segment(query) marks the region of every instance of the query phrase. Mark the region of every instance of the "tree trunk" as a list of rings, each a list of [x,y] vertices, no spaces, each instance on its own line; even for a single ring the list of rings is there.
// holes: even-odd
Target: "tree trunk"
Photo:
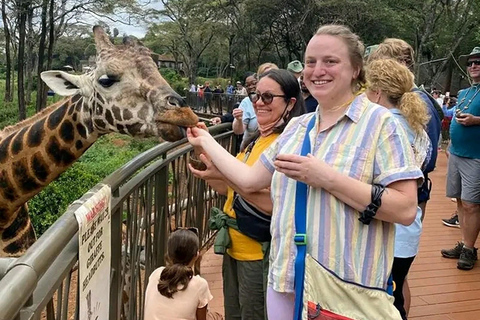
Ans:
[[[27,12],[29,5],[28,0],[19,0],[18,13],[18,32],[19,36],[18,41],[18,50],[17,67],[18,75],[17,79],[18,83],[18,97],[19,119],[20,121],[26,119],[26,108],[24,80],[25,64],[25,48],[26,28]]]
[[[445,92],[451,92],[451,88],[453,71],[453,63],[450,58],[449,61],[447,68],[447,74],[445,78],[444,88]]]
[[[35,52],[34,51],[35,42],[34,40],[35,34],[34,36],[33,21],[33,10],[32,6],[29,6],[27,17],[27,22],[28,28],[26,38],[26,45],[27,49],[26,54],[26,62],[25,66],[26,78],[26,104],[30,105],[31,101],[31,97],[33,89],[33,68]]]
[[[49,1],[49,8],[48,12],[49,18],[49,24],[48,28],[49,34],[49,40],[48,44],[47,57],[46,70],[50,70],[52,65],[53,52],[55,41],[55,23],[54,25],[55,4],[54,0],[46,0]],[[41,92],[41,109],[45,108],[47,104],[47,96],[48,88],[43,84],[43,92]]]
[[[48,57],[46,69],[49,70],[51,69],[53,55],[53,51],[55,42],[55,25],[54,21],[55,13],[54,7],[55,9],[55,0],[50,0],[49,17],[49,42],[47,56]]]
[[[2,17],[4,29],[5,39],[5,43],[6,65],[6,73],[5,92],[4,101],[9,102],[13,101],[13,96],[11,82],[12,74],[12,70],[11,49],[10,45],[11,43],[11,38],[10,31],[8,25],[5,0],[2,0]]]
[[[37,89],[36,108],[37,113],[46,107],[45,90],[46,92],[45,85],[41,78],[41,74],[44,70],[44,64],[45,52],[47,29],[47,20],[48,0],[43,0],[42,4],[41,19],[41,31],[40,38],[38,55],[37,78]]]

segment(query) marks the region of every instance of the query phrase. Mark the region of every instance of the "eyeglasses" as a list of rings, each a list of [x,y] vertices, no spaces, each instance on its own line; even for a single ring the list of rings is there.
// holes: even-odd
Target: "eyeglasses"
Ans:
[[[480,60],[472,60],[467,62],[467,66],[470,67],[474,65],[479,66],[480,64]]]
[[[179,230],[186,230],[190,231],[194,233],[198,236],[199,232],[198,228],[194,227],[178,227],[173,231],[175,232]]]
[[[265,105],[267,105],[271,104],[274,98],[277,97],[287,97],[284,95],[277,95],[267,92],[261,94],[257,93],[252,93],[252,95],[250,96],[253,103],[255,103],[259,100],[261,99]]]

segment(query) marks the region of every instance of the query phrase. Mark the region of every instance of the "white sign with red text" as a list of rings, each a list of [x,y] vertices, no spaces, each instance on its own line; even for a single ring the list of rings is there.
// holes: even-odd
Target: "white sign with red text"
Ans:
[[[74,212],[79,226],[79,304],[79,320],[92,320],[109,319],[110,274],[111,254],[110,246],[111,244],[111,190],[108,185],[104,185],[96,192],[80,207]]]

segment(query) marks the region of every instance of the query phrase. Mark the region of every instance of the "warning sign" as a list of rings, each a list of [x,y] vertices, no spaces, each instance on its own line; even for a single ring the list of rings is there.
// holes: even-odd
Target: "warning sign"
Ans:
[[[94,194],[80,207],[74,212],[79,226],[79,264],[80,320],[109,319],[110,270],[111,254],[110,248],[111,240],[111,190],[108,185],[104,185],[101,189]]]

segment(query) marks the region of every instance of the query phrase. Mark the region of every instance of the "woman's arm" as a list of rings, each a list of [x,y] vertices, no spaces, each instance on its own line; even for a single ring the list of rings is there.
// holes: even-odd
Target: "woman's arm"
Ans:
[[[226,181],[215,179],[207,179],[205,180],[218,194],[222,195],[226,195],[227,193],[228,187],[227,183],[224,182]]]
[[[243,110],[240,108],[235,108],[234,110],[233,108],[232,114],[234,118],[232,125],[232,129],[234,133],[238,135],[244,133],[246,129],[246,125],[244,124],[242,120],[243,118]]]
[[[223,195],[227,194],[227,188],[228,186],[241,195],[248,202],[263,212],[271,214],[273,206],[270,196],[270,189],[265,189],[254,192],[248,192],[225,177],[205,154],[200,154],[199,158],[206,165],[206,170],[198,170],[189,165],[190,169],[196,177],[206,180],[209,185],[219,193]]]
[[[198,128],[187,128],[187,137],[190,143],[196,147],[202,147],[211,160],[222,174],[230,181],[246,192],[252,193],[266,188],[270,186],[272,174],[262,163],[261,161],[258,161],[251,167],[240,161],[231,155],[229,152],[216,142],[214,138],[207,132]],[[192,167],[190,165],[190,169],[193,173]]]
[[[324,162],[310,155],[306,156],[293,155],[282,154],[277,156],[275,163],[276,170],[285,174],[289,177],[303,182],[315,188],[323,188],[343,202],[358,211],[362,213],[371,202],[371,185],[342,174],[336,171]],[[377,219],[389,222],[410,225],[415,219],[417,208],[417,181],[413,179],[394,182],[387,186],[381,199],[382,203],[375,217]]]
[[[242,196],[242,198],[266,214],[271,215],[273,208],[273,204],[271,200],[270,190],[268,188],[255,192],[247,192],[233,183],[231,182],[227,182],[230,187],[236,192]]]
[[[206,307],[201,308],[197,308],[196,315],[196,320],[206,320],[207,318],[207,309],[208,305],[204,306]]]

